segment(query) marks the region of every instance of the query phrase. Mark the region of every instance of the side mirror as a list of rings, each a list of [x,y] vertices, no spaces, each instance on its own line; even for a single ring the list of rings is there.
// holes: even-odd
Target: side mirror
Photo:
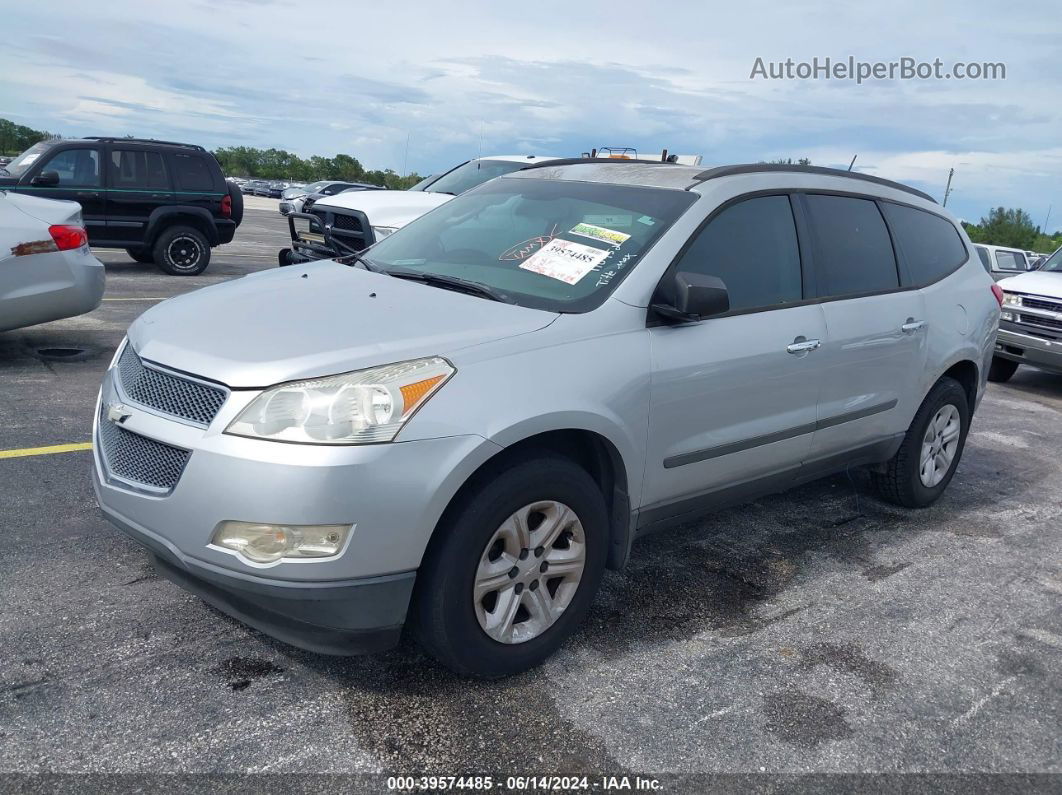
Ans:
[[[58,172],[54,171],[45,171],[31,179],[30,184],[33,186],[54,187],[59,185],[60,179]]]
[[[729,311],[730,306],[728,292],[724,282],[717,277],[681,271],[673,275],[670,287],[671,297],[669,301],[654,300],[650,307],[657,314],[674,321],[683,322],[694,322]]]

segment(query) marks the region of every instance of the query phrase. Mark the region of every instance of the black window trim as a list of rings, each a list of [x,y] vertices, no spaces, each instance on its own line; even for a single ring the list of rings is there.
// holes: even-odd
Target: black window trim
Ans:
[[[879,209],[885,221],[892,239],[898,262],[902,268],[901,277],[906,277],[906,281],[919,290],[939,282],[949,277],[967,264],[971,259],[970,251],[965,242],[961,233],[955,224],[948,218],[941,214],[910,204],[889,199],[878,198]],[[881,206],[887,204],[891,204],[919,211],[943,221],[949,226],[956,235],[965,254],[964,258],[957,264],[937,278],[922,284],[917,283],[910,268],[906,253],[904,252],[887,214]],[[901,278],[901,286],[905,283]]]
[[[145,193],[173,193],[175,189],[175,176],[170,162],[166,155],[166,151],[162,149],[134,141],[133,145],[123,145],[119,142],[114,142],[104,148],[104,159],[107,165],[104,186],[108,189],[114,189],[111,178],[112,158],[114,152],[143,152],[147,154],[154,153],[158,154],[162,160],[163,166],[167,179],[168,187],[145,188],[135,189]]]
[[[79,139],[74,139],[69,142],[63,142],[41,153],[40,162],[34,162],[19,179],[18,185],[29,185],[33,178],[42,174],[44,167],[57,156],[67,151],[78,150],[96,150],[99,160],[100,178],[98,186],[64,186],[70,189],[79,188],[101,190],[106,186],[106,169],[104,165],[104,147],[94,142],[81,143]],[[62,189],[65,187],[61,185],[55,189]],[[43,159],[46,154],[48,159]]]
[[[955,224],[945,216],[914,204],[881,197],[866,193],[820,188],[777,188],[751,191],[731,197],[716,207],[701,221],[669,263],[655,289],[650,304],[660,295],[661,286],[676,272],[679,263],[694,241],[711,221],[727,208],[744,200],[769,196],[789,196],[796,227],[804,296],[802,300],[727,312],[706,319],[718,319],[824,303],[914,291],[930,286],[952,275],[970,261],[970,252],[960,233],[959,237],[967,257],[953,269],[936,280],[922,285],[913,285],[890,223],[879,205],[878,210],[888,232],[898,273],[899,288],[832,296],[818,296],[817,281],[810,225],[802,197],[808,194],[847,197],[872,201],[876,204],[889,203],[922,211],[946,221],[959,234]],[[674,325],[674,321],[658,317],[647,307],[647,327]]]

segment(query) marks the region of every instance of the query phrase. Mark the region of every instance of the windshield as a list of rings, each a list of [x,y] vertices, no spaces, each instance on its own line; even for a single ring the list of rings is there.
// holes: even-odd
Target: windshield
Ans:
[[[1040,271],[1062,272],[1062,247],[1059,247],[1046,261],[1039,269]]]
[[[429,175],[416,183],[407,189],[411,191],[424,191],[430,183],[436,179],[438,175]]]
[[[372,265],[386,270],[438,275],[486,285],[522,306],[561,312],[585,312],[599,305],[661,235],[694,201],[696,196],[685,191],[569,181],[513,178],[496,180],[447,203],[383,239],[366,252]]]
[[[54,144],[54,141],[42,141],[33,145],[13,160],[6,166],[1,168],[6,171],[8,175],[17,177],[22,175],[38,158]]]
[[[473,160],[455,168],[424,189],[430,192],[449,193],[455,195],[459,195],[495,177],[516,171],[527,166],[529,162],[490,160]]]

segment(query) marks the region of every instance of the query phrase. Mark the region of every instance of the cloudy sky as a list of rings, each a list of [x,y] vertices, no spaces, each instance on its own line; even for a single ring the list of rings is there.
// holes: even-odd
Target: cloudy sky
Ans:
[[[175,138],[214,147],[239,144],[284,148],[302,155],[349,152],[371,167],[431,173],[483,152],[573,155],[604,144],[702,154],[707,165],[807,156],[817,165],[846,167],[856,153],[856,169],[907,182],[941,198],[949,169],[956,169],[949,209],[974,221],[996,204],[1026,208],[1039,225],[1053,203],[1049,228],[1062,227],[1062,23],[1055,1],[855,4],[851,2],[642,2],[488,2],[288,0],[109,0],[105,3],[41,1],[4,10],[5,45],[0,51],[0,116],[67,135],[120,134]],[[907,55],[920,61],[1005,62],[1006,80],[779,80],[749,79],[755,62],[848,59],[891,62]]]

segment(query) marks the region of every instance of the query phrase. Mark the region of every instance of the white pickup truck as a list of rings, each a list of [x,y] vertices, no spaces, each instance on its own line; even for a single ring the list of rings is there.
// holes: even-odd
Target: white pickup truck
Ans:
[[[1008,380],[1022,363],[1053,372],[1062,374],[1062,248],[1058,248],[1038,270],[1000,280],[998,284],[1004,293],[1000,324],[989,379],[1000,382]]]

